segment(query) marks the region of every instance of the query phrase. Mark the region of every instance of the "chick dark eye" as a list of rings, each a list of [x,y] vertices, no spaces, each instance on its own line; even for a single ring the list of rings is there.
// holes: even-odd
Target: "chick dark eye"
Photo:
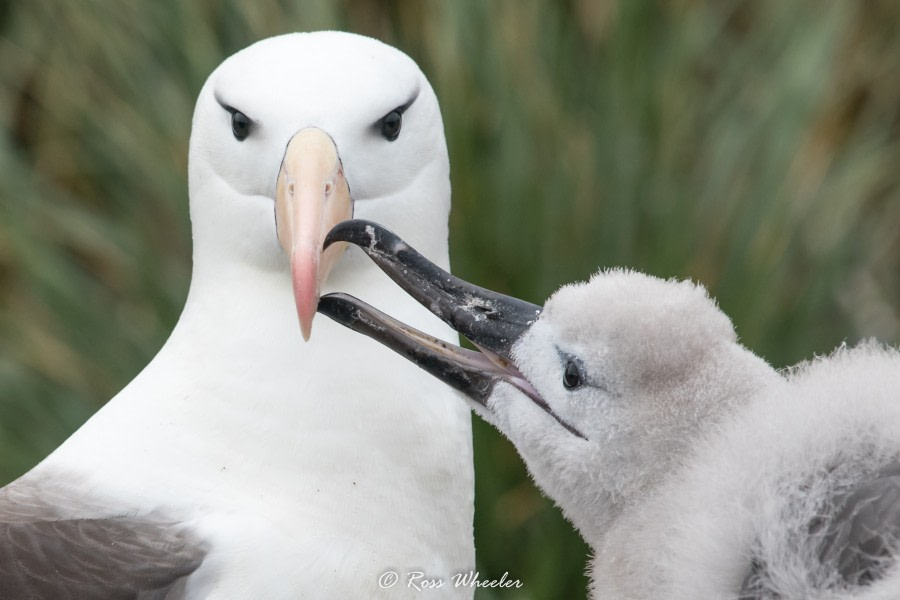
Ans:
[[[393,141],[397,139],[401,130],[402,120],[401,112],[397,110],[393,110],[383,117],[381,121],[381,133],[386,140]]]
[[[565,388],[571,390],[581,385],[582,381],[580,372],[577,365],[573,361],[569,360],[566,365],[563,377],[563,383]]]
[[[232,120],[231,120],[233,135],[238,141],[242,141],[249,135],[251,127],[251,120],[246,115],[239,111],[236,110],[232,112]]]

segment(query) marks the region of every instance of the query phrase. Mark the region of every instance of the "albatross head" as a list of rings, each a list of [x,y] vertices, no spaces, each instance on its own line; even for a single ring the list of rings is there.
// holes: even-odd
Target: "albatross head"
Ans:
[[[592,545],[621,510],[662,482],[683,460],[720,414],[753,392],[774,371],[738,343],[731,323],[700,286],[687,281],[668,281],[626,270],[601,271],[586,283],[565,286],[539,307],[468,284],[431,265],[400,239],[376,225],[348,221],[332,231],[327,242],[340,240],[360,245],[381,268],[424,305],[472,341],[482,352],[467,351],[425,336],[349,296],[335,293],[322,298],[319,311],[389,346],[468,396],[474,409],[512,440],[538,485],[552,498]]]
[[[194,252],[194,284],[220,277],[226,269],[243,266],[272,271],[290,271],[298,316],[304,337],[308,339],[320,290],[343,250],[338,244],[323,254],[322,241],[332,225],[353,215],[367,216],[403,229],[405,235],[416,235],[417,228],[445,241],[449,198],[448,160],[437,100],[425,77],[410,57],[376,40],[338,31],[291,34],[263,40],[226,59],[209,77],[199,95],[194,114],[189,163]]]

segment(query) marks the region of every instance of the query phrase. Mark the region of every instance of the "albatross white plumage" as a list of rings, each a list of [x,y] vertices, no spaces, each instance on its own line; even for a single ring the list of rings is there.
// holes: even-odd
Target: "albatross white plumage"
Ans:
[[[402,582],[393,590],[380,589],[378,576],[389,569],[445,576],[474,567],[472,528],[473,481],[469,414],[450,391],[393,354],[360,347],[350,332],[326,320],[319,323],[310,343],[303,343],[296,315],[308,335],[319,286],[351,290],[446,340],[456,339],[454,333],[401,292],[355,248],[338,258],[308,251],[333,221],[342,218],[330,196],[350,190],[355,212],[389,224],[420,245],[431,259],[448,266],[449,165],[437,99],[423,74],[408,56],[375,40],[340,32],[285,35],[260,42],[227,59],[208,79],[197,100],[190,146],[190,203],[194,242],[194,272],[184,312],[169,340],[145,370],[57,450],[30,472],[0,491],[0,598],[346,598],[403,597],[411,593]],[[467,591],[446,589],[428,595],[445,596]]]
[[[397,237],[375,225],[350,221],[340,224],[328,237],[361,245],[404,288],[484,350],[484,354],[450,348],[351,297],[339,294],[322,297],[319,311],[398,350],[472,399],[472,407],[513,441],[537,484],[557,503],[593,549],[592,592],[595,598],[739,599],[844,598],[883,600],[900,596],[900,351],[871,342],[806,363],[781,374],[738,343],[732,324],[700,286],[619,270],[598,273],[587,283],[564,286],[541,308],[464,283],[428,263]]]

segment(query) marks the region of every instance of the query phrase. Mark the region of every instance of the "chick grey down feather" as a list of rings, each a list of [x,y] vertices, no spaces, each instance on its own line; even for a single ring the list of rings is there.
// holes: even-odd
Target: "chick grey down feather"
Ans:
[[[739,344],[730,322],[701,287],[623,271],[600,273],[587,284],[566,287],[550,299],[539,322],[514,347],[517,363],[557,413],[589,436],[588,447],[578,448],[548,422],[543,426],[557,442],[537,438],[533,426],[513,417],[509,386],[490,404],[500,428],[516,443],[537,482],[561,507],[596,551],[592,569],[594,597],[787,599],[792,598],[896,598],[900,587],[895,561],[900,533],[900,361],[897,351],[869,342],[779,373]],[[549,345],[567,347],[584,360],[588,374],[603,385],[574,395],[549,378],[536,384],[539,361],[546,363],[550,353],[537,348]]]
[[[537,438],[535,426],[510,413],[516,403],[506,385],[489,406],[498,425],[517,445],[537,483],[552,496],[593,547],[592,588],[594,597],[787,599],[792,598],[897,598],[900,587],[895,561],[900,535],[900,360],[898,351],[869,342],[779,373],[739,344],[731,323],[700,286],[623,271],[599,273],[587,284],[565,287],[548,301],[540,320],[513,348],[518,365],[557,413],[589,436],[588,447],[578,447],[549,422],[544,424],[546,438]],[[583,360],[589,376],[603,385],[573,393],[537,371],[552,355],[541,347],[566,347]]]

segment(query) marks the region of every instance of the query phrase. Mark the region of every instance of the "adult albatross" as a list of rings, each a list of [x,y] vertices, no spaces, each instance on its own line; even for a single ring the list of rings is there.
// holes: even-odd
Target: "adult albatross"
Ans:
[[[401,581],[390,591],[380,588],[379,575],[389,570],[444,577],[473,567],[472,510],[473,494],[470,417],[452,393],[390,352],[360,347],[352,333],[324,319],[306,344],[320,287],[350,290],[448,341],[456,336],[373,267],[358,250],[320,254],[321,241],[331,224],[356,212],[399,230],[439,264],[448,266],[449,165],[437,99],[413,60],[378,41],[346,33],[319,32],[280,36],[259,42],[227,59],[208,79],[197,100],[190,143],[190,208],[194,240],[192,281],[184,310],[164,348],[138,376],[42,463],[0,491],[0,598],[257,598],[402,597],[412,591]],[[457,591],[446,588],[429,595],[448,596]]]

